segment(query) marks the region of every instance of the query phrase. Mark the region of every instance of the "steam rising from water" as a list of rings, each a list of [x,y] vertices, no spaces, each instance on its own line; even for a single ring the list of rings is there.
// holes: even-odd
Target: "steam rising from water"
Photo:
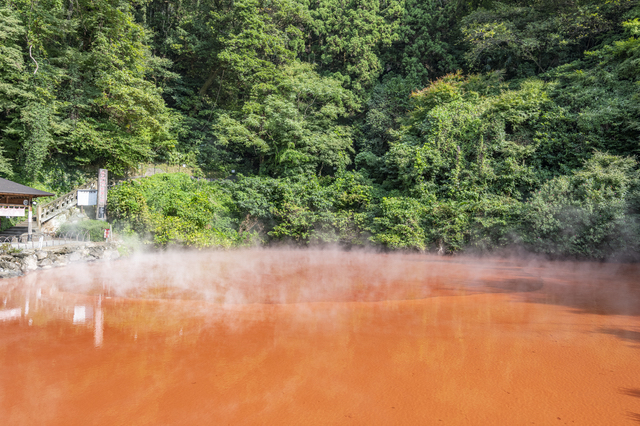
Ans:
[[[248,250],[225,252],[179,252],[141,255],[132,259],[109,263],[79,265],[42,275],[56,279],[60,291],[104,296],[146,299],[180,299],[199,300],[225,305],[248,304],[282,304],[320,302],[357,302],[423,298],[435,295],[450,295],[478,290],[487,278],[487,271],[494,273],[485,261],[469,260],[464,261],[419,255],[382,254],[332,251],[296,250]],[[525,272],[509,276],[515,285],[530,289],[541,285],[540,279]]]
[[[389,300],[410,300],[441,296],[468,295],[486,293],[508,293],[528,302],[561,304],[580,310],[640,315],[640,290],[635,278],[640,275],[640,268],[636,265],[549,261],[533,259],[449,258],[416,254],[386,254],[363,252],[345,252],[337,250],[263,250],[255,249],[223,252],[187,251],[144,254],[113,262],[74,265],[62,269],[40,272],[33,278],[39,286],[54,285],[57,291],[110,298],[165,299],[195,300],[224,306],[252,304],[287,304],[325,302],[375,302]]]
[[[33,424],[30,413],[38,413],[42,424],[75,424],[93,417],[103,424],[313,424],[341,424],[348,420],[360,424],[424,424],[425,419],[443,419],[448,424],[552,424],[560,418],[570,424],[624,424],[637,409],[638,351],[640,340],[640,267],[636,265],[542,261],[533,259],[447,258],[420,255],[285,249],[145,254],[124,260],[74,265],[0,281],[0,390],[0,417],[12,424]]]

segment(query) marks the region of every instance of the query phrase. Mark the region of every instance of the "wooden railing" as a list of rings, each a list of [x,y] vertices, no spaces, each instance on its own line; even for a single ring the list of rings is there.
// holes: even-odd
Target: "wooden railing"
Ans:
[[[56,216],[62,212],[76,206],[78,197],[78,191],[80,190],[97,189],[97,180],[93,180],[83,185],[78,187],[66,194],[46,204],[37,206],[36,219],[39,230],[42,224]]]

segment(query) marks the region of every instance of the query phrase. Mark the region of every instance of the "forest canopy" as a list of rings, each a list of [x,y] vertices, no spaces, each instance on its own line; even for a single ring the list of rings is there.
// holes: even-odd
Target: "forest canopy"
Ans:
[[[0,0],[0,176],[61,193],[107,167],[114,176],[127,177],[141,164],[186,165],[201,182],[183,175],[163,175],[123,183],[110,193],[109,216],[120,229],[161,245],[177,243],[202,247],[270,243],[373,245],[389,248],[451,253],[463,250],[493,250],[516,245],[541,254],[595,258],[640,254],[640,1],[636,0],[314,0]]]

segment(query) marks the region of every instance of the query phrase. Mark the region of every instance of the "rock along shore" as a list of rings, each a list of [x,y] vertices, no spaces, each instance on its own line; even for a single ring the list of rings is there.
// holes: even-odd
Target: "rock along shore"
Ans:
[[[85,243],[48,247],[40,249],[28,249],[13,253],[6,253],[0,254],[0,278],[5,278],[19,276],[27,272],[39,269],[48,269],[66,265],[70,263],[99,260],[104,259],[115,259],[120,257],[117,243],[103,243],[99,242],[93,243]]]

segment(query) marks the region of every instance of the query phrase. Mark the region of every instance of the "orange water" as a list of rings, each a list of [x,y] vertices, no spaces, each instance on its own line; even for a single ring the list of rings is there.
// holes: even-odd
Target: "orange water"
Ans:
[[[134,259],[75,266],[29,274],[20,278],[0,281],[0,425],[196,425],[205,424],[315,425],[346,424],[375,425],[561,425],[620,425],[640,423],[640,267],[636,265],[449,258],[414,255],[275,250],[149,255]]]

